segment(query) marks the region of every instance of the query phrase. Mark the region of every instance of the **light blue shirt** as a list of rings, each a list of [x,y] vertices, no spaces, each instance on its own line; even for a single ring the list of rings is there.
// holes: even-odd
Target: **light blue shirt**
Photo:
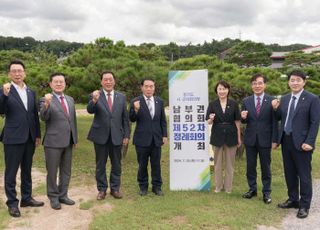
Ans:
[[[288,105],[287,114],[286,118],[285,125],[286,126],[289,114],[290,107],[292,99],[292,96],[295,96],[296,97],[294,106],[294,110],[296,108],[298,101],[304,89],[302,90],[297,94],[293,95],[295,94],[291,93],[291,97]]]

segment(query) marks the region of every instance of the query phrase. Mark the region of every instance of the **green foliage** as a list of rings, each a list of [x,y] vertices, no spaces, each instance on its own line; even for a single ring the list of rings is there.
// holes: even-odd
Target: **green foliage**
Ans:
[[[19,38],[13,37],[6,37],[0,36],[0,50],[18,50],[24,52],[31,52],[37,49],[43,49],[47,52],[52,53],[57,56],[62,57],[67,55],[83,46],[83,44],[81,43],[73,42],[69,42],[61,40],[41,41],[36,41],[34,38],[30,37]]]
[[[310,66],[317,62],[320,62],[320,57],[319,53],[314,52],[310,53],[305,53],[302,51],[297,51],[293,52],[290,52],[286,57],[284,62],[284,66],[294,66],[301,67]]]
[[[250,41],[245,41],[239,43],[231,48],[230,49],[226,54],[225,61],[231,63],[235,63],[241,67],[263,66],[269,66],[271,63],[270,57],[271,53],[272,53],[270,49],[266,47],[267,46],[262,43],[257,43]]]
[[[50,92],[49,84],[49,75],[55,72],[63,72],[66,76],[67,85],[66,93],[72,96],[79,103],[87,103],[89,94],[93,91],[100,88],[100,74],[106,70],[114,71],[116,78],[116,89],[126,94],[128,102],[141,93],[140,88],[140,83],[143,78],[148,77],[154,78],[156,82],[156,94],[161,96],[168,104],[168,87],[167,78],[169,70],[181,70],[208,69],[209,81],[209,100],[216,99],[214,88],[218,80],[223,79],[231,83],[231,97],[239,102],[245,97],[252,93],[250,79],[253,74],[259,72],[265,75],[269,79],[266,91],[270,94],[277,95],[288,92],[287,79],[280,77],[293,69],[288,65],[279,70],[260,67],[269,63],[264,60],[271,53],[264,44],[248,41],[242,42],[238,40],[226,39],[219,41],[213,40],[202,45],[194,45],[180,46],[175,43],[158,46],[152,43],[144,43],[138,46],[126,46],[123,40],[115,42],[107,38],[97,38],[93,43],[87,44],[73,52],[66,58],[60,58],[43,46],[38,46],[28,53],[16,50],[0,50],[0,84],[8,82],[7,73],[7,64],[14,59],[20,59],[25,62],[27,75],[26,84],[37,92],[37,97],[42,97],[45,93]],[[320,76],[319,65],[307,65],[303,68],[309,77],[305,88],[319,95],[319,88]],[[238,64],[230,63],[220,60],[214,55],[233,46],[227,53],[227,60]],[[184,56],[193,55],[197,53],[206,53],[210,55],[199,55],[188,58],[180,58]],[[168,58],[172,53],[175,61],[170,63]],[[233,56],[238,58],[231,61],[231,54],[238,54]],[[50,44],[60,44],[58,40]],[[241,68],[238,66],[251,66],[248,68]]]
[[[295,51],[303,49],[308,47],[311,45],[301,44],[293,44],[289,45],[281,46],[278,44],[271,44],[266,46],[268,47],[268,48],[275,52],[288,51]]]

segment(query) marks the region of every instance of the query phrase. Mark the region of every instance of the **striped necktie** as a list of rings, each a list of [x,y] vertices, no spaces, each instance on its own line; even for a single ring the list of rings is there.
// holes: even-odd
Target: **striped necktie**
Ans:
[[[258,116],[260,114],[261,106],[261,99],[258,95],[257,99],[256,112]]]

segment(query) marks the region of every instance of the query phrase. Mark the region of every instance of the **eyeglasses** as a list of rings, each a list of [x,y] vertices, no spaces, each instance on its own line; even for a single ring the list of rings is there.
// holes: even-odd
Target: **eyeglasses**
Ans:
[[[9,73],[13,73],[13,74],[17,73],[21,74],[19,73],[24,73],[24,70],[22,69],[14,69],[9,71],[11,72]]]
[[[252,82],[252,85],[255,86],[260,86],[264,85],[264,82]]]

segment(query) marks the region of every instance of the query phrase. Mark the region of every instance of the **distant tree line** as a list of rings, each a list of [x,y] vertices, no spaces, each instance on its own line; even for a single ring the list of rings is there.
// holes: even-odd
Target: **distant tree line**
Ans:
[[[260,72],[268,77],[268,83],[267,92],[273,95],[283,94],[288,91],[287,79],[283,76],[296,67],[302,67],[309,77],[306,88],[316,94],[320,95],[320,66],[309,63],[309,56],[306,60],[307,64],[303,66],[299,55],[299,65],[286,65],[281,69],[266,68],[271,50],[263,44],[250,41],[240,41],[229,49],[224,60],[220,59],[215,55],[202,54],[170,61],[160,46],[149,44],[142,44],[138,46],[127,46],[123,40],[115,42],[107,38],[98,38],[93,43],[85,44],[62,59],[57,55],[41,47],[30,51],[22,51],[14,49],[6,50],[0,50],[0,86],[7,81],[7,64],[14,59],[19,59],[25,62],[27,75],[26,82],[31,88],[35,89],[39,98],[51,90],[48,86],[49,75],[56,71],[66,73],[67,85],[66,93],[73,96],[77,103],[87,103],[88,95],[94,90],[101,88],[99,74],[105,70],[112,70],[116,75],[116,88],[126,94],[129,100],[140,94],[140,80],[146,77],[153,77],[156,82],[156,91],[168,104],[168,71],[173,70],[185,70],[208,69],[209,79],[209,96],[210,100],[215,98],[214,86],[218,80],[224,79],[232,84],[231,96],[239,102],[244,97],[251,94],[250,78],[253,73]]]
[[[128,46],[137,51],[141,58],[149,58],[145,53],[146,50],[152,49],[153,54],[147,53],[150,55],[156,55],[161,52],[165,57],[166,60],[171,61],[175,61],[181,58],[187,58],[203,54],[211,56],[216,56],[242,42],[240,39],[234,39],[226,38],[220,41],[213,39],[209,42],[206,41],[202,44],[195,44],[189,43],[186,45],[179,45],[173,42],[163,45],[157,45],[153,43],[143,43],[139,45]],[[8,37],[0,36],[0,50],[11,50],[13,49],[25,52],[30,52],[37,49],[42,49],[59,57],[64,57],[84,46],[84,43],[73,42],[69,42],[61,40],[38,41],[31,37],[18,38],[16,37]],[[308,45],[302,44],[295,44],[283,46],[276,44],[266,45],[261,43],[272,52],[273,51],[296,51],[308,47]]]
[[[39,49],[37,50],[42,49],[59,57],[61,57],[66,56],[72,52],[77,50],[83,46],[84,45],[83,43],[73,42],[69,42],[61,40],[39,41],[38,41],[31,37],[18,38],[14,37],[8,37],[0,36],[0,50],[17,50],[25,52],[29,52]]]

